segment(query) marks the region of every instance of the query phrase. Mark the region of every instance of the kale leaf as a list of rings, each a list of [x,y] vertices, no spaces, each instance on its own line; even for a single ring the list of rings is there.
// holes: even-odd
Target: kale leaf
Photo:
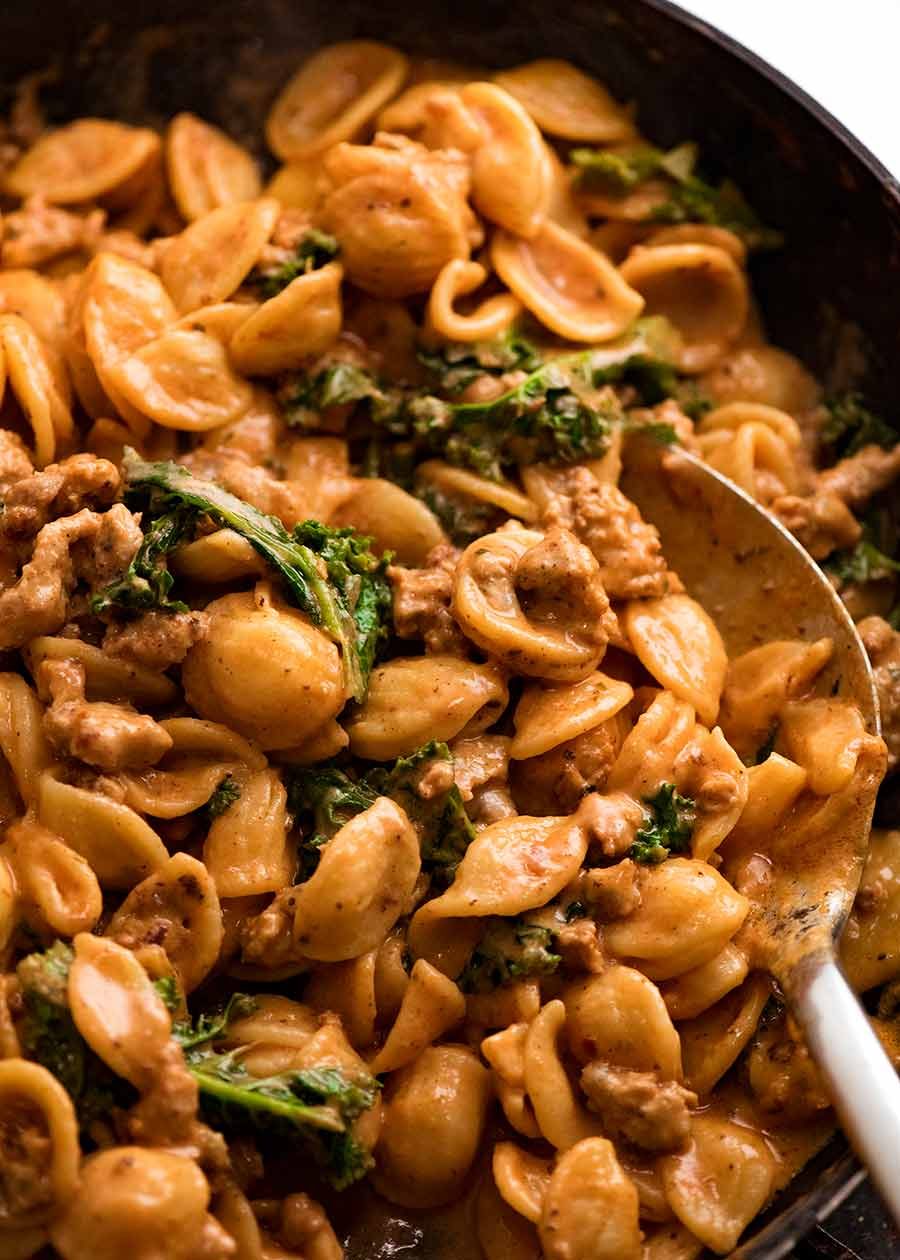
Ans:
[[[611,197],[624,197],[651,178],[667,179],[669,187],[664,198],[648,210],[647,221],[670,224],[701,223],[725,227],[741,237],[749,248],[763,249],[778,247],[782,242],[781,234],[766,228],[735,186],[727,181],[714,185],[694,173],[697,155],[696,145],[687,143],[667,152],[648,146],[617,152],[579,148],[572,151],[569,157],[577,169],[577,183],[587,191],[595,190]]]
[[[317,229],[311,228],[304,233],[292,257],[280,265],[254,271],[249,280],[263,301],[273,298],[298,277],[323,267],[336,258],[339,252],[339,245],[336,238]]]
[[[824,561],[824,566],[834,578],[840,588],[853,584],[858,584],[884,579],[900,571],[900,563],[880,550],[869,538],[864,537],[851,549],[836,551]]]
[[[854,455],[865,446],[875,444],[887,449],[895,445],[900,439],[900,433],[881,417],[867,408],[860,393],[851,390],[827,399],[825,404],[828,416],[821,430],[821,440],[834,461]]]
[[[556,971],[561,961],[561,956],[554,951],[556,937],[552,930],[520,918],[513,919],[495,918],[490,920],[482,937],[456,982],[464,993],[485,993],[523,978],[548,975]]]
[[[462,392],[475,380],[485,375],[499,376],[514,370],[532,372],[541,365],[541,360],[534,346],[514,329],[492,342],[463,343],[447,343],[437,348],[420,348],[417,357],[435,378],[440,389],[451,396]]]
[[[128,447],[123,462],[129,504],[143,508],[151,519],[175,511],[192,512],[196,521],[206,516],[219,526],[232,529],[248,541],[280,577],[287,596],[339,645],[349,692],[355,700],[363,698],[375,648],[381,634],[381,622],[389,608],[390,592],[384,572],[387,563],[371,557],[367,540],[352,537],[352,531],[333,531],[308,521],[291,535],[279,520],[265,514],[213,482],[194,477],[186,468],[171,462],[147,463]],[[319,554],[328,569],[329,559],[342,584],[338,586],[320,571]]]
[[[649,807],[650,818],[637,832],[628,854],[633,860],[647,864],[657,864],[666,859],[672,852],[681,853],[689,850],[696,818],[695,801],[679,794],[674,784],[666,782],[662,784],[654,795],[645,799],[644,804]]]
[[[372,374],[349,362],[335,361],[312,372],[300,372],[288,374],[281,383],[276,395],[283,416],[288,427],[314,431],[321,427],[321,414],[333,408],[365,403],[374,413],[386,415],[398,405],[392,392],[383,388]]]
[[[210,823],[226,812],[241,797],[241,788],[239,784],[231,775],[227,775],[218,785],[203,808],[204,814]]]

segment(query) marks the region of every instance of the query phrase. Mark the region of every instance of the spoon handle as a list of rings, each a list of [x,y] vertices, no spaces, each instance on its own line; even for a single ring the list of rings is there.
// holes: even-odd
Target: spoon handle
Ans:
[[[818,952],[801,960],[783,979],[793,1014],[803,1030],[810,1052],[821,1070],[846,1135],[865,1165],[896,1222],[900,1225],[900,1080],[855,996],[832,955]]]

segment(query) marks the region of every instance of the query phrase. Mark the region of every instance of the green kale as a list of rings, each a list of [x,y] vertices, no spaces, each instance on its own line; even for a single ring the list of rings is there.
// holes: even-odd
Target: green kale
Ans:
[[[380,646],[387,637],[392,608],[391,587],[386,575],[390,554],[379,558],[371,552],[371,539],[355,534],[352,528],[332,528],[313,520],[307,520],[295,527],[292,537],[307,547],[324,561],[329,580],[340,594],[344,604],[350,611],[356,627],[356,651],[363,677],[367,679],[373,667]]]
[[[257,1008],[257,1002],[254,997],[241,993],[234,993],[220,1010],[200,1014],[194,1022],[180,1021],[173,1024],[172,1035],[185,1052],[221,1039],[225,1036],[232,1022],[250,1016]]]
[[[288,779],[288,809],[302,821],[308,820],[300,852],[302,872],[305,878],[315,869],[322,846],[352,817],[370,807],[379,796],[388,796],[403,809],[416,831],[420,841],[423,868],[430,871],[438,884],[448,884],[474,835],[474,829],[468,817],[459,790],[451,778],[452,757],[446,744],[432,741],[407,757],[398,759],[392,767],[377,767],[355,780],[337,766],[327,765],[292,769]],[[423,775],[437,763],[447,763],[447,781],[425,796],[419,791]]]
[[[262,300],[273,298],[298,277],[325,266],[336,258],[340,250],[337,239],[317,229],[309,229],[304,234],[291,258],[278,266],[256,270],[251,276],[249,282],[256,290]]]
[[[556,972],[562,957],[553,951],[555,946],[555,934],[549,929],[520,918],[513,919],[493,918],[489,922],[481,939],[470,957],[457,982],[464,993],[485,993],[519,979],[548,975]]]
[[[434,396],[422,395],[409,399],[404,410],[412,433],[428,452],[494,480],[501,480],[505,466],[543,461],[569,463],[602,455],[607,449],[611,429],[622,420],[622,410],[613,393],[597,396],[586,382],[581,355],[549,362],[525,378],[519,385],[487,403],[452,404]]]
[[[679,794],[673,783],[663,783],[652,797],[645,798],[644,804],[649,807],[650,818],[638,831],[628,856],[639,863],[656,864],[666,859],[672,852],[681,853],[689,850],[696,818],[696,806],[693,800]]]
[[[577,184],[586,191],[596,191],[612,197],[622,197],[647,180],[660,172],[660,164],[664,154],[656,148],[648,146],[619,152],[586,148],[575,148],[568,156],[577,169]]]
[[[856,392],[848,391],[828,399],[825,404],[829,415],[821,430],[821,441],[834,461],[854,455],[865,446],[875,444],[887,449],[895,445],[900,439],[900,433],[882,418],[865,406],[862,395]]]
[[[782,243],[781,234],[764,227],[757,216],[734,185],[727,181],[715,185],[693,173],[697,155],[696,145],[688,143],[666,152],[648,146],[615,153],[606,150],[576,149],[569,155],[578,170],[578,184],[587,191],[595,190],[612,197],[624,197],[651,178],[666,179],[669,186],[666,196],[648,211],[647,221],[667,224],[702,223],[724,227],[741,237],[749,248],[775,248]]]
[[[333,1188],[343,1190],[363,1176],[373,1164],[370,1154],[358,1141],[352,1131],[353,1122],[376,1102],[380,1086],[374,1078],[362,1072],[352,1078],[340,1067],[327,1067],[286,1071],[264,1078],[253,1078],[241,1062],[241,1049],[220,1053],[208,1049],[186,1051],[186,1062],[199,1087],[201,1110],[208,1124],[227,1133],[250,1133],[282,1143],[298,1139],[308,1148]]]
[[[166,555],[192,534],[196,513],[176,508],[153,519],[145,528],[143,540],[135,556],[122,576],[96,593],[91,600],[91,612],[100,614],[114,609],[140,613],[153,609],[174,612],[187,612],[189,607],[184,603],[169,597],[174,579],[167,566]]]
[[[153,986],[162,1000],[170,1014],[175,1014],[182,1005],[182,994],[178,983],[174,976],[168,975],[159,978],[153,981]]]
[[[530,342],[515,331],[511,331],[494,341],[474,343],[448,343],[436,349],[421,348],[418,352],[418,359],[436,379],[440,389],[451,396],[461,393],[475,380],[485,375],[498,376],[514,370],[532,372],[542,365],[540,357]]]
[[[376,378],[363,369],[347,362],[335,361],[314,372],[300,372],[287,374],[275,395],[288,427],[313,431],[320,428],[322,413],[334,408],[365,403],[370,410],[386,419],[398,405],[394,392],[382,388]]]
[[[884,579],[900,571],[900,563],[880,550],[870,539],[863,537],[853,548],[834,552],[824,562],[824,567],[834,578],[839,588]]]
[[[379,795],[388,796],[403,809],[419,836],[423,868],[429,871],[438,884],[449,885],[459,863],[475,835],[474,827],[468,817],[459,789],[453,780],[452,771],[453,758],[446,744],[433,740],[406,757],[398,759],[392,769],[376,768],[365,777],[366,784]],[[442,763],[446,766],[446,782],[435,785],[424,795],[421,790],[423,777],[437,765]]]
[[[20,1043],[25,1057],[40,1064],[59,1080],[72,1098],[82,1130],[89,1131],[95,1120],[107,1121],[112,1107],[131,1105],[137,1098],[136,1092],[129,1083],[115,1076],[82,1038],[71,1015],[67,996],[68,974],[75,955],[71,947],[58,940],[45,951],[31,954],[20,960],[16,970],[21,989],[24,1012],[19,1029]]]
[[[336,551],[343,552],[342,566],[353,573],[354,580],[340,589],[321,573],[318,553],[298,537],[289,533],[278,519],[265,514],[214,483],[193,476],[187,469],[172,462],[147,463],[128,447],[123,463],[129,504],[143,508],[151,519],[174,510],[192,511],[197,520],[206,516],[219,526],[232,529],[248,541],[279,576],[287,596],[340,646],[348,690],[353,699],[362,699],[380,629],[373,621],[387,609],[386,581],[381,575],[381,562],[362,558],[368,549],[364,539],[351,544],[345,537]],[[331,532],[315,535],[316,544],[324,551]],[[313,535],[308,523],[298,529],[308,537]]]
[[[241,788],[239,784],[231,775],[227,775],[218,785],[203,808],[206,817],[210,823],[226,812],[241,797]]]
[[[85,1045],[70,1014],[67,995],[68,974],[74,957],[72,947],[58,940],[53,946],[41,953],[30,954],[20,961],[16,970],[21,989],[25,1014],[19,1032],[23,1052],[26,1057],[42,1064],[59,1080],[75,1099],[81,1094],[85,1079]]]

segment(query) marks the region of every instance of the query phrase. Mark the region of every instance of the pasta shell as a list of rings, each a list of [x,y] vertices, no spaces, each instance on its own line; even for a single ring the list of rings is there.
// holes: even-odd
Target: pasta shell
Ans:
[[[370,1072],[375,1075],[397,1070],[414,1061],[423,1050],[463,1020],[466,1013],[466,1000],[455,983],[422,958],[415,962],[395,1021],[383,1045],[369,1065]]]
[[[736,1124],[719,1114],[709,1113],[692,1117],[692,1140],[686,1152],[663,1157],[659,1162],[667,1197],[679,1220],[703,1243],[717,1253],[729,1253],[736,1244],[743,1230],[767,1201],[773,1189],[775,1174],[774,1159],[763,1137],[745,1125]]]
[[[7,857],[15,872],[23,916],[32,929],[42,933],[48,930],[55,936],[71,937],[82,931],[92,931],[103,910],[102,894],[96,875],[83,857],[32,818],[26,816],[7,830],[5,848]],[[0,938],[3,924],[3,893],[0,887]]]
[[[51,769],[40,776],[38,791],[38,817],[47,828],[59,835],[90,864],[103,888],[128,890],[167,861],[168,853],[156,832],[133,810],[109,797],[63,782]]]
[[[391,928],[406,908],[420,871],[419,840],[404,812],[387,798],[381,797],[372,806],[346,823],[323,848],[321,860],[311,878],[294,890],[294,940],[305,956],[321,961],[340,961],[355,957],[381,945]]]
[[[270,148],[283,161],[306,159],[339,142],[353,139],[402,86],[408,71],[408,60],[404,54],[387,45],[371,41],[348,41],[321,49],[304,62],[278,95],[266,121],[266,136]]]
[[[827,796],[845,789],[854,776],[861,747],[866,734],[865,727],[859,710],[845,702],[823,698],[814,698],[809,700],[789,702],[781,711],[781,734],[790,757],[806,770],[808,787],[817,795]]]
[[[11,772],[21,799],[27,805],[33,805],[37,798],[40,779],[51,763],[51,755],[43,728],[43,709],[33,689],[18,673],[0,673],[0,751]]]
[[[620,615],[620,622],[636,655],[647,670],[663,687],[695,708],[702,722],[709,726],[715,722],[728,665],[727,654],[718,628],[703,608],[687,594],[671,594],[655,599],[629,601]]]
[[[637,246],[619,268],[623,280],[641,296],[646,316],[661,315],[669,319],[681,335],[683,345],[677,352],[676,366],[685,373],[701,373],[712,367],[741,333],[749,313],[749,291],[744,273],[729,253],[715,246],[696,244],[675,244],[648,248]]]
[[[501,231],[495,234],[491,244],[491,260],[498,275],[529,311],[550,330],[569,340],[586,343],[604,342],[621,334],[644,308],[644,297],[631,286],[628,276],[616,269],[605,256],[557,224],[547,221],[531,240],[521,240]]]
[[[190,994],[207,975],[218,958],[223,938],[222,915],[215,886],[204,864],[186,853],[176,853],[146,879],[132,889],[107,925],[104,935],[133,949],[160,941],[185,993]]]
[[[865,992],[878,985],[894,980],[900,971],[900,831],[875,829],[871,833],[870,844],[860,888],[865,895],[857,901],[840,941],[841,962],[851,984],[857,992]],[[875,892],[876,907],[866,912],[867,900]]]
[[[743,266],[746,260],[747,249],[742,239],[729,229],[712,224],[698,223],[685,223],[659,228],[643,238],[643,243],[650,247],[675,244],[698,244],[715,246],[730,254],[737,264]]]
[[[587,1111],[576,1094],[561,1056],[560,1040],[565,1026],[566,1017],[565,1008],[559,999],[547,1003],[530,1024],[525,1044],[525,1086],[532,1105],[541,1136],[558,1150],[565,1151],[587,1138],[599,1136],[602,1131],[599,1119]]]
[[[821,388],[805,367],[793,356],[773,346],[748,346],[735,350],[703,376],[700,384],[720,405],[735,401],[762,403],[794,415],[802,413],[816,406],[821,399]]]
[[[378,950],[369,951],[356,958],[342,962],[324,964],[313,971],[304,987],[304,1001],[317,1012],[333,1012],[340,1017],[342,1027],[353,1047],[360,1050],[371,1045],[375,1038],[376,1019],[380,1012],[376,989],[376,961],[381,951],[394,937],[389,936]],[[404,979],[409,980],[404,969]]]
[[[550,1182],[552,1167],[552,1162],[522,1149],[512,1142],[498,1142],[494,1147],[492,1158],[492,1169],[495,1182],[505,1202],[534,1224],[540,1220],[543,1202]]]
[[[600,1136],[581,1141],[563,1155],[552,1175],[544,1201],[539,1233],[546,1260],[642,1260],[641,1233],[638,1223],[638,1194],[636,1188],[619,1163],[612,1143]]]
[[[27,269],[10,269],[0,271],[0,314],[20,315],[46,345],[61,349],[64,338],[67,312],[65,299],[59,287],[36,271]]]
[[[85,668],[86,698],[90,701],[129,701],[139,708],[156,708],[173,704],[179,695],[175,684],[164,674],[110,655],[99,648],[82,640],[48,636],[40,636],[29,641],[27,652],[28,667],[35,677],[43,660],[77,660]]]
[[[160,276],[179,312],[184,313],[224,301],[236,291],[256,262],[274,227],[280,211],[278,202],[271,198],[228,204],[199,217],[167,244],[160,268]]]
[[[541,1260],[541,1246],[535,1228],[501,1198],[492,1177],[488,1175],[482,1181],[475,1203],[475,1225],[478,1241],[486,1260]]]
[[[769,428],[791,449],[798,448],[802,442],[801,430],[793,416],[779,409],[765,404],[750,402],[732,402],[714,408],[701,418],[696,427],[697,434],[707,434],[722,430],[735,431],[746,424],[757,424]]]
[[[112,193],[143,167],[160,146],[159,137],[152,131],[102,119],[81,118],[61,128],[46,133],[25,153],[6,175],[4,186],[8,194],[23,198],[39,195],[54,204],[73,204],[94,201]]]
[[[56,456],[58,446],[67,443],[75,430],[69,405],[57,388],[49,353],[31,327],[19,315],[0,315],[0,401],[3,397],[5,383],[14,392],[33,434],[34,461],[40,468],[51,462]]]
[[[739,987],[733,989],[699,1016],[680,1024],[679,1031],[681,1038],[686,1085],[700,1096],[707,1096],[733,1064],[752,1038],[763,1010],[771,995],[771,985],[765,976],[753,975]]]
[[[324,176],[319,160],[315,157],[308,159],[291,161],[277,170],[265,188],[265,194],[278,200],[283,208],[300,210],[315,214],[318,210],[330,186],[328,179]]]
[[[17,1192],[10,1205],[4,1204],[2,1220],[4,1245],[7,1237],[17,1238],[15,1232],[44,1223],[65,1208],[77,1190],[80,1158],[78,1125],[73,1104],[63,1085],[44,1067],[17,1057],[0,1060],[0,1125],[9,1143],[17,1139],[17,1159],[6,1166],[9,1174],[15,1167]],[[17,1251],[13,1240],[12,1258],[34,1254],[30,1248]],[[43,1245],[44,1235],[36,1243],[38,1249]]]
[[[527,238],[534,237],[545,220],[551,192],[551,174],[540,132],[526,111],[512,95],[490,82],[467,83],[461,91],[461,99],[481,126],[484,138],[472,154],[472,197],[477,210],[487,218],[514,235]]]
[[[517,759],[536,757],[594,728],[624,709],[632,700],[633,690],[629,684],[608,677],[597,670],[582,681],[565,686],[526,685],[514,715],[515,733],[509,749],[510,758]]]
[[[249,153],[220,130],[188,112],[175,115],[168,127],[165,143],[165,155],[169,182],[174,199],[182,216],[190,222],[219,207],[254,199],[260,195],[260,178],[257,165]]]
[[[288,843],[287,794],[277,771],[269,769],[244,778],[240,785],[240,795],[231,807],[214,820],[207,834],[203,850],[203,863],[213,880],[217,893],[222,897],[239,897],[279,891],[291,883],[296,864]]]
[[[474,310],[467,314],[458,313],[454,308],[455,299],[474,293],[488,279],[488,271],[480,263],[455,258],[443,267],[432,288],[427,307],[427,323],[430,330],[445,340],[461,342],[488,341],[498,337],[510,327],[521,314],[523,309],[521,302],[510,294],[500,294],[487,298]]]
[[[331,514],[331,519],[335,525],[352,526],[357,532],[372,538],[378,551],[391,551],[400,565],[422,566],[432,548],[447,541],[444,532],[432,511],[420,500],[392,482],[381,478],[367,478],[356,481],[355,488]]]
[[[566,1012],[566,1036],[570,1050],[579,1063],[585,1064],[594,1059],[602,1059],[631,1070],[658,1073],[664,1080],[682,1080],[682,1062],[680,1042],[659,990],[645,975],[631,967],[614,964],[604,973],[568,984],[562,994]]]
[[[364,154],[366,169],[352,174],[329,194],[321,209],[322,225],[336,236],[341,245],[341,259],[349,280],[375,297],[400,298],[428,291],[447,261],[469,257],[469,211],[464,200],[467,177],[456,156],[403,154],[370,148]],[[338,162],[352,146],[338,146],[331,161]]]
[[[567,61],[556,59],[540,59],[494,75],[495,81],[522,104],[543,132],[569,140],[596,143],[611,143],[631,138],[636,133],[630,112],[616,102],[604,86]]]
[[[375,1187],[388,1201],[417,1208],[438,1206],[459,1197],[481,1142],[491,1096],[490,1075],[473,1051],[459,1044],[428,1047],[415,1061],[392,1078],[386,1097],[382,1130],[376,1151]]]
[[[402,133],[433,149],[455,148],[470,153],[482,142],[484,135],[481,125],[461,97],[462,84],[429,80],[409,87],[380,113],[376,121],[377,130],[392,133]]]
[[[409,755],[429,739],[450,740],[463,732],[474,735],[494,723],[506,707],[508,695],[503,676],[495,666],[474,664],[452,656],[433,655],[426,658],[396,658],[372,670],[366,701],[346,724],[353,754],[369,759],[383,761],[394,757]]]
[[[67,995],[73,1021],[86,1042],[112,1071],[141,1089],[148,1085],[170,1035],[171,1021],[168,1011],[141,964],[131,951],[111,940],[82,933],[73,940],[75,955],[68,977]]]
[[[657,866],[642,869],[640,879],[642,902],[627,918],[607,924],[604,929],[605,943],[615,958],[633,960],[654,980],[670,979],[709,961],[725,947],[743,923],[749,911],[749,902],[707,863],[685,858],[671,858]]]
[[[710,961],[661,986],[661,991],[670,1016],[675,1020],[691,1020],[706,1011],[720,999],[743,982],[747,975],[749,966],[747,956],[733,944],[729,944]]]
[[[327,350],[340,333],[342,319],[341,288],[343,269],[339,263],[331,264],[296,278],[278,294],[264,303],[241,324],[229,342],[229,356],[239,371],[247,375],[272,375],[298,368],[309,358]]]
[[[186,329],[171,329],[120,363],[116,369],[117,389],[123,399],[138,412],[164,427],[189,432],[203,432],[236,421],[252,403],[252,387],[231,369],[225,349],[217,339],[203,332]]]

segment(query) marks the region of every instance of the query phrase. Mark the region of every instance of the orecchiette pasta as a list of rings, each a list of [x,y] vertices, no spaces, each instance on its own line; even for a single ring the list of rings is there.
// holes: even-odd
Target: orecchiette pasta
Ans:
[[[772,238],[736,190],[698,175],[693,144],[662,152],[638,133],[634,112],[575,64],[545,58],[492,74],[357,39],[310,52],[274,97],[264,133],[281,164],[267,182],[255,143],[185,111],[153,128],[85,117],[46,130],[29,86],[8,129],[0,255],[0,1260],[289,1260],[332,1260],[411,1245],[493,1260],[689,1260],[734,1248],[747,1224],[828,1135],[833,1122],[821,1075],[774,991],[762,923],[773,875],[827,860],[836,885],[853,873],[835,841],[900,757],[896,565],[887,502],[900,462],[890,429],[853,394],[828,397],[798,359],[769,345],[746,278],[752,251]],[[772,638],[758,608],[744,628],[711,582],[700,600],[690,565],[624,493],[650,437],[691,451],[756,498],[827,568],[872,657],[886,745],[843,697],[838,641],[814,636],[799,604],[795,637]],[[878,1005],[875,1028],[898,1058],[900,831],[876,832],[840,951],[848,977]],[[257,93],[215,115],[249,121]],[[678,459],[659,461],[675,486]]]

